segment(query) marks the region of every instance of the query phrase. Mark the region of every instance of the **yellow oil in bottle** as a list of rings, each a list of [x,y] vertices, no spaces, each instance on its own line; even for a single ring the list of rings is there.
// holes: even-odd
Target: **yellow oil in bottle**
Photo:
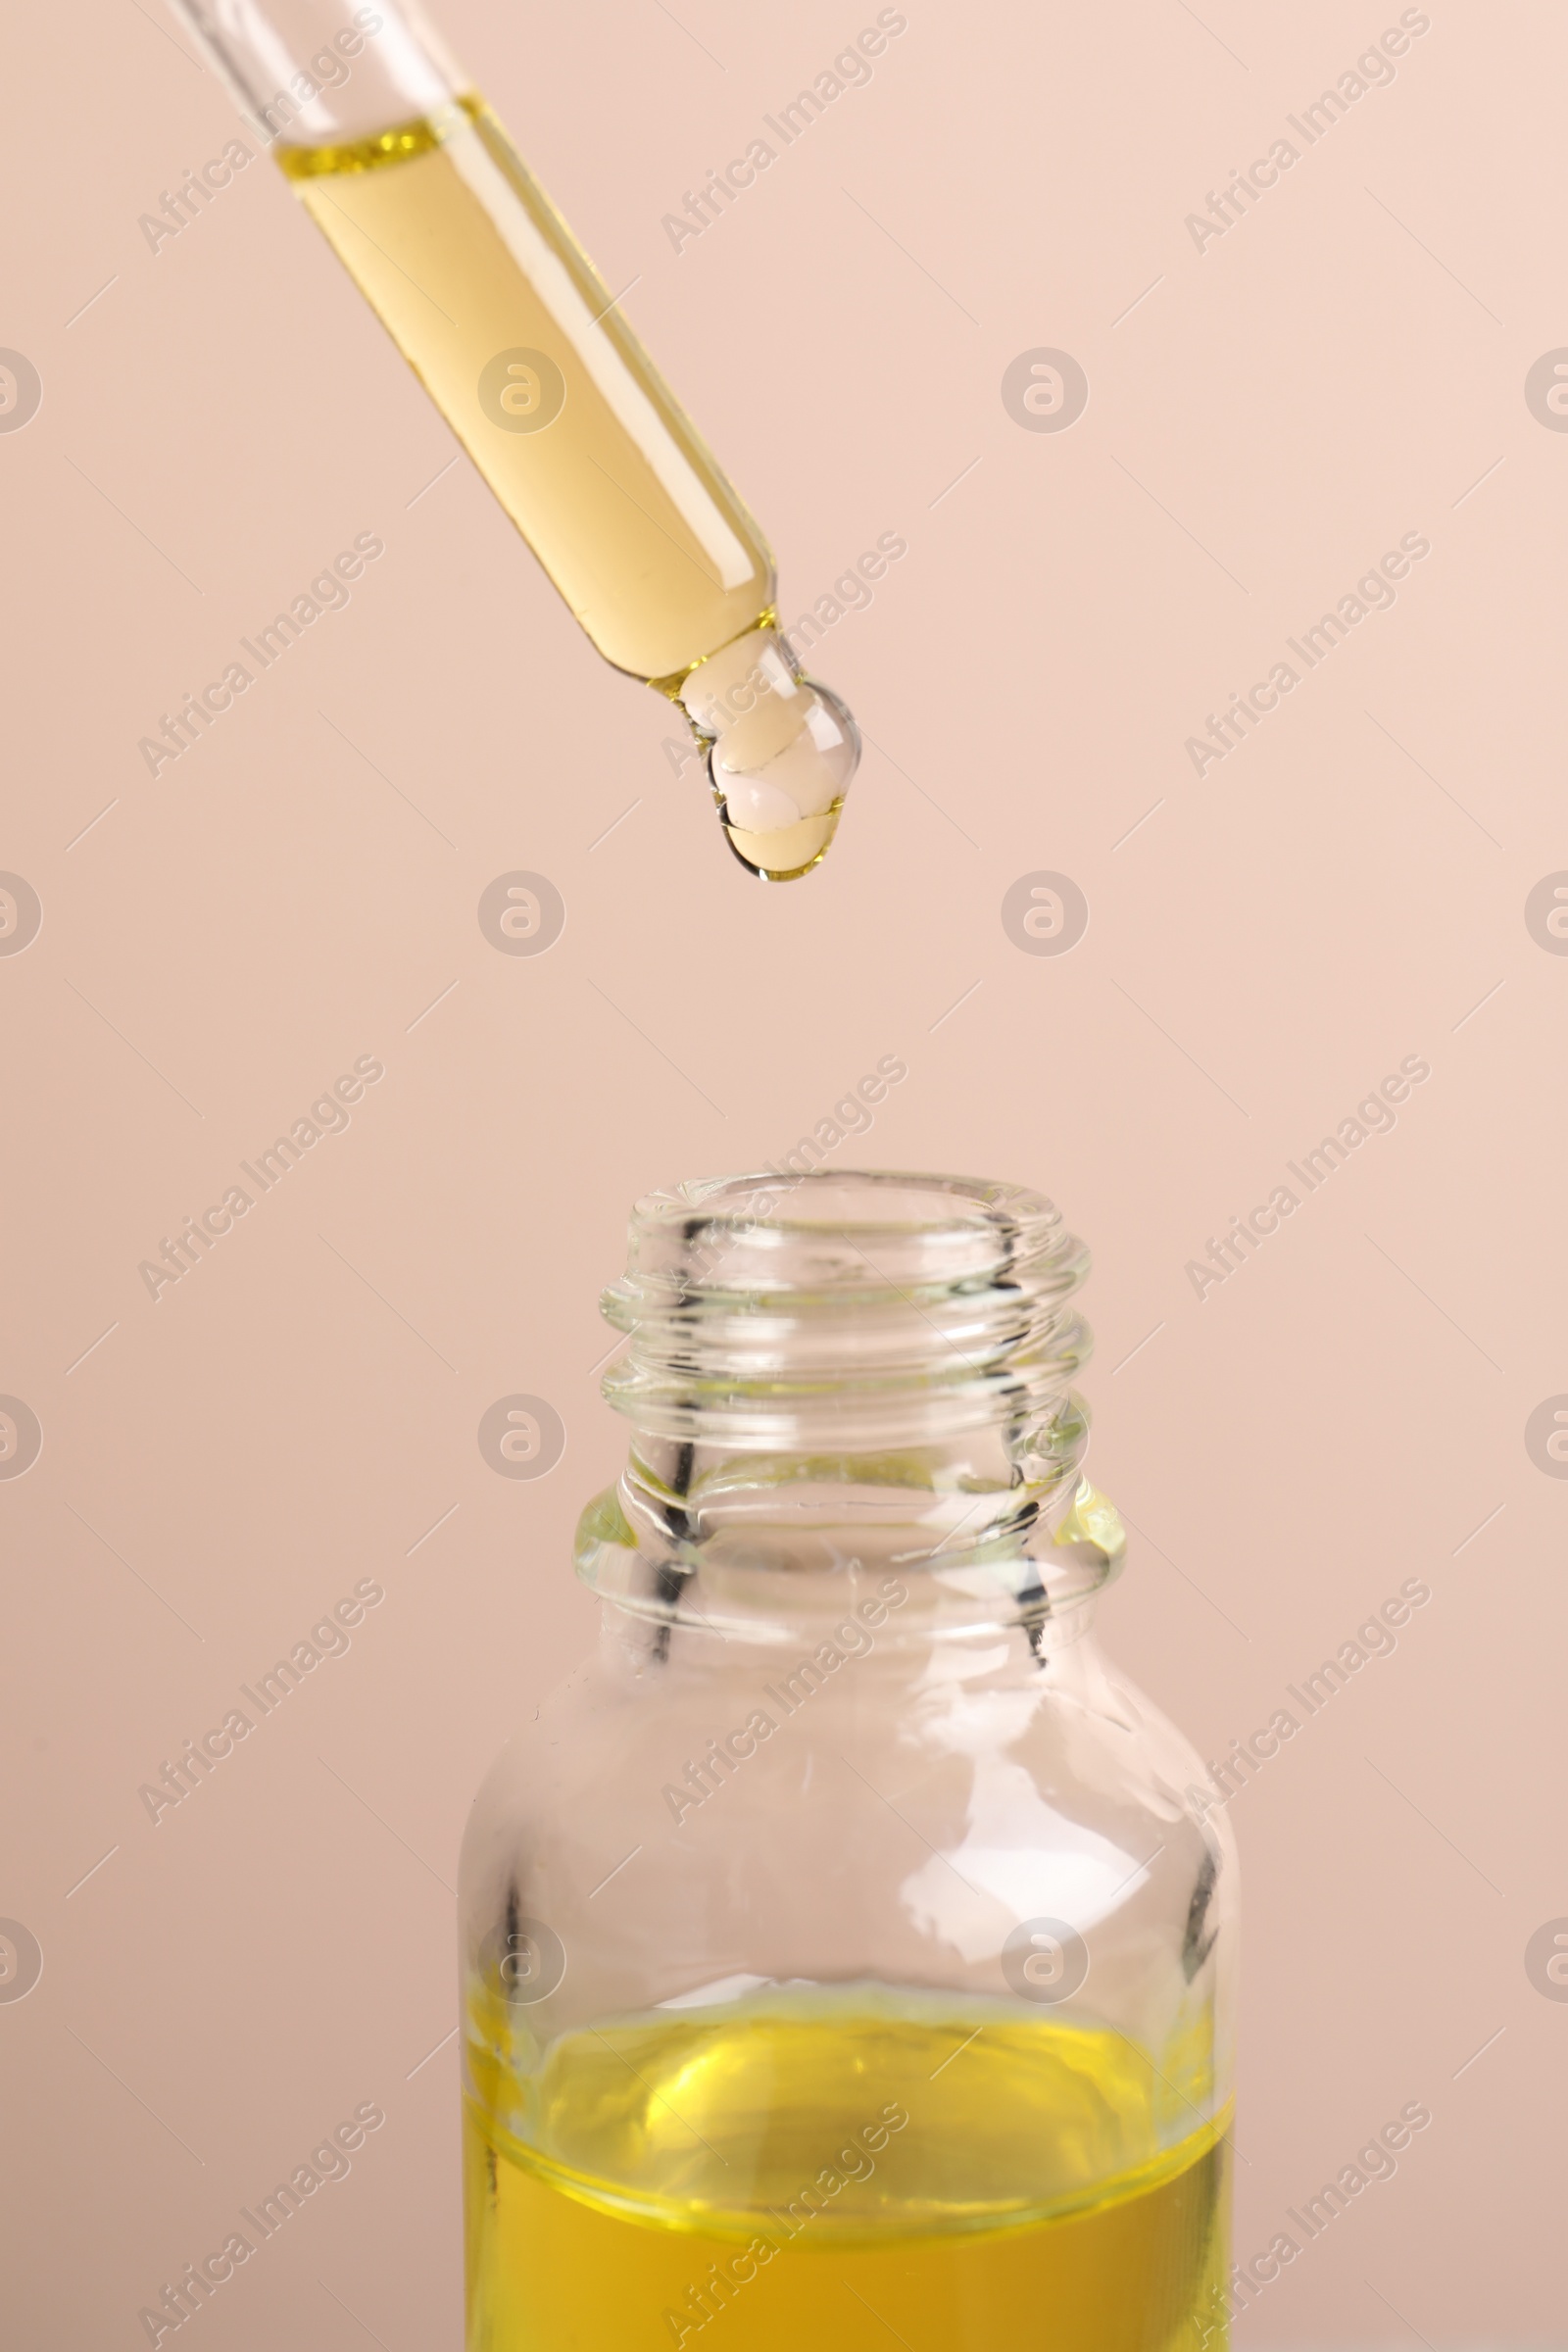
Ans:
[[[480,100],[470,97],[424,118],[347,144],[276,150],[286,174],[599,651],[614,665],[648,682],[673,680],[770,615],[775,580],[768,551],[755,523],[616,311],[611,294]]]
[[[1125,2036],[974,2005],[942,2006],[864,1991],[858,1998],[785,1994],[712,2011],[673,2012],[566,2035],[527,2067],[505,2064],[505,2005],[480,1998],[471,2014],[466,2124],[469,2352],[854,2352],[902,2342],[907,2352],[997,2352],[998,2346],[1050,2346],[1050,2352],[1200,2352],[1222,2344],[1226,2251],[1223,2117],[1205,2124]]]

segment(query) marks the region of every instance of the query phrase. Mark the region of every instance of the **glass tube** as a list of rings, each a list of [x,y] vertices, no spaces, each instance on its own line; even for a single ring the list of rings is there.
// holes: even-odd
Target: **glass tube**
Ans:
[[[807,680],[776,623],[774,564],[759,528],[631,332],[612,297],[486,107],[415,7],[383,0],[351,11],[337,0],[172,0],[491,488],[604,658],[678,702],[703,748],[726,836],[742,862],[766,879],[792,879],[817,862],[828,848],[859,752],[855,722],[837,697]]]

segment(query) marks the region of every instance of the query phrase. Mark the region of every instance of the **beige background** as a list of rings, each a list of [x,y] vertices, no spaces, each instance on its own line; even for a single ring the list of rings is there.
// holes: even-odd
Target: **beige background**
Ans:
[[[1568,1909],[1560,1726],[1567,1491],[1526,1455],[1526,1416],[1568,1385],[1561,1236],[1564,960],[1526,932],[1526,893],[1568,861],[1559,709],[1568,443],[1526,409],[1525,371],[1567,337],[1561,16],[1431,6],[1431,29],[1239,225],[1199,254],[1183,221],[1399,17],[1392,5],[968,9],[908,0],[906,34],[720,223],[675,256],[660,219],[872,18],[843,0],[767,13],[703,0],[545,13],[449,0],[445,23],[638,326],[773,538],[792,613],[888,529],[910,553],[812,657],[874,739],[832,860],[805,885],[764,893],[731,864],[695,773],[670,775],[663,706],[596,660],[408,373],[270,165],[257,165],[154,258],[136,220],[232,133],[231,106],[148,6],[103,0],[86,18],[13,9],[3,191],[14,255],[0,334],[42,373],[42,411],[1,443],[7,673],[0,861],[40,893],[42,933],[0,968],[6,1070],[1,1385],[41,1418],[42,1457],[0,1494],[6,1602],[2,1913],[40,1940],[42,1982],[0,2015],[12,2327],[25,2352],[142,2342],[135,2314],[363,2100],[386,2127],[200,2317],[208,2352],[458,2343],[455,2055],[450,1884],[468,1795],[507,1730],[591,1638],[565,1556],[574,1516],[624,1442],[596,1393],[597,1304],[638,1190],[785,1151],[883,1054],[909,1067],[848,1160],[990,1173],[1047,1188],[1097,1250],[1094,1472],[1140,1531],[1106,1640],[1213,1756],[1413,1575],[1434,1600],[1236,1804],[1249,1895],[1238,2251],[1250,2255],[1407,2100],[1434,2126],[1257,2303],[1257,2344],[1561,2343],[1562,2079],[1568,2015],[1526,1978],[1527,1938]],[[195,751],[149,779],[136,739],[363,530],[386,556]],[[387,1075],[289,1180],[155,1305],[136,1266],[363,1054]],[[1199,1302],[1183,1265],[1409,1054],[1432,1078],[1241,1273]],[[363,1577],[386,1601],[195,1796],[152,1825],[136,1790]],[[1410,530],[1432,554],[1240,750],[1197,779],[1184,740]],[[483,1408],[518,1389],[557,1403],[567,1456],[537,1485],[495,1477],[474,1442]],[[545,957],[497,955],[474,917],[483,886],[519,866],[553,879],[569,919]],[[1071,874],[1093,916],[1070,956],[1021,955],[1001,926],[1003,893],[1036,868]],[[1001,403],[1004,368],[1041,345],[1073,353],[1093,389],[1071,431],[1023,432]]]

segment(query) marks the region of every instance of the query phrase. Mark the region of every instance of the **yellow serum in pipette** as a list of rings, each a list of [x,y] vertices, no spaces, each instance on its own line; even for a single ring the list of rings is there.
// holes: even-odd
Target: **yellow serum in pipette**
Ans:
[[[833,695],[805,678],[775,625],[773,562],[757,526],[619,315],[616,305],[484,105],[473,97],[354,142],[276,150],[284,172],[599,651],[614,665],[658,687],[681,706],[699,741],[731,850],[762,879],[791,880],[817,864],[833,838],[859,746],[853,719]]]
[[[611,295],[481,101],[470,97],[428,117],[348,144],[276,150],[285,173],[599,651],[614,665],[648,682],[673,680],[772,615],[774,568],[759,529],[619,315]]]
[[[505,2065],[480,2004],[471,2017],[466,2136],[469,2352],[861,2352],[884,2341],[911,2352],[994,2352],[1011,2345],[1079,2352],[1219,2352],[1225,2342],[1225,2117],[1204,2121],[1120,2034],[869,1993],[837,2001],[806,1997],[642,2018],[564,2035],[524,2079]]]

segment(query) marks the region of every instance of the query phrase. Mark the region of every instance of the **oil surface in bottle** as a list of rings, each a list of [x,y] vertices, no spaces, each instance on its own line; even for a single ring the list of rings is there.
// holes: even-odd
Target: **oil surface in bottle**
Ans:
[[[468,97],[432,116],[341,145],[277,149],[284,172],[599,651],[613,664],[650,683],[678,677],[768,615],[775,590],[771,560],[759,529],[616,311],[611,295],[480,100]]]
[[[1223,2117],[1206,2122],[1124,2035],[975,2003],[939,2004],[863,1988],[858,1995],[779,1994],[715,2010],[666,2012],[565,2035],[527,2070],[506,2065],[503,2003],[473,2005],[466,2116],[469,2352],[673,2352],[700,2342],[735,2352],[853,2352],[901,2340],[909,2352],[994,2352],[1010,2344],[1069,2352],[1200,2352],[1222,2344],[1226,2251]]]

